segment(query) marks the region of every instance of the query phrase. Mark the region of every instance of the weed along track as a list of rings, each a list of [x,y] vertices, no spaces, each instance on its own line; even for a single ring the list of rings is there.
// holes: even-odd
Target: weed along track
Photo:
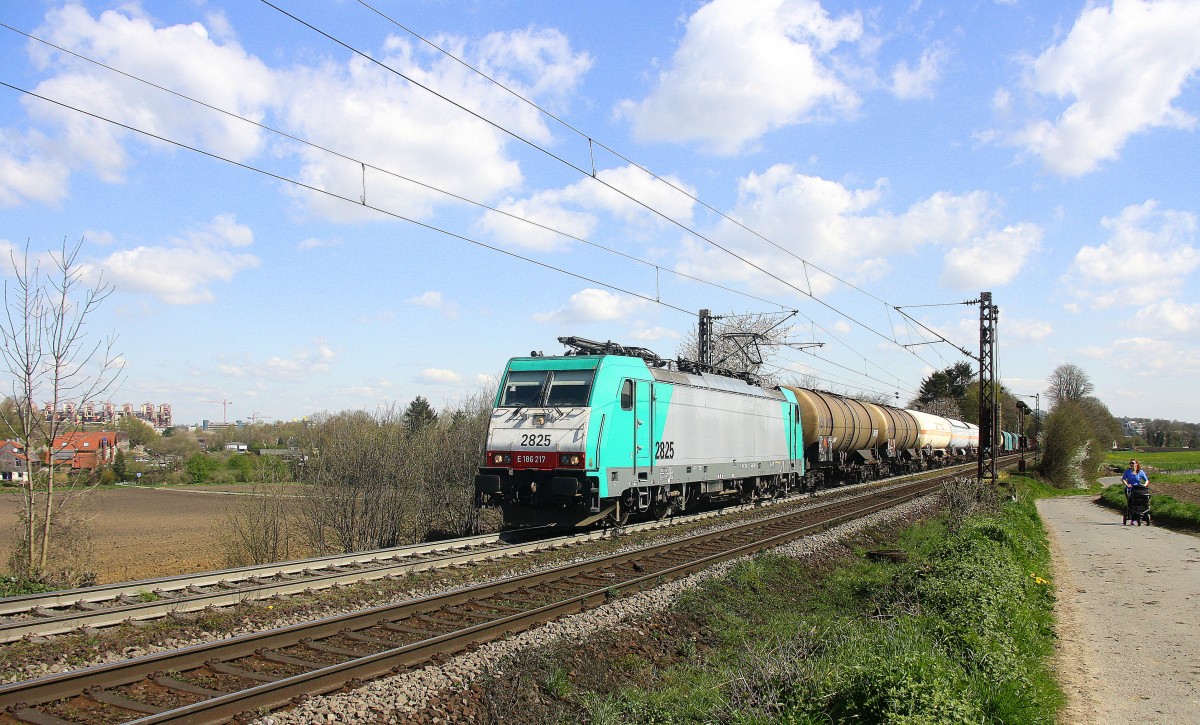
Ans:
[[[282,707],[311,695],[354,686],[364,680],[414,668],[563,615],[588,610],[627,593],[641,591],[721,562],[770,548],[838,524],[906,502],[937,489],[944,476],[863,491],[847,497],[684,538],[602,556],[440,594],[277,629],[0,687],[0,722],[49,723],[101,723],[218,722]]]

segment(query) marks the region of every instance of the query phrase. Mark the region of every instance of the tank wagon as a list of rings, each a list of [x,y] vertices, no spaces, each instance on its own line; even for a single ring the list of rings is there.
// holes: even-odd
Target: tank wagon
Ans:
[[[576,351],[560,356],[531,355],[511,359],[506,367],[490,419],[484,461],[475,480],[476,506],[501,506],[507,526],[585,526],[602,521],[621,524],[631,516],[658,518],[704,504],[735,500],[746,501],[842,483],[871,480],[966,460],[979,447],[977,426],[920,412],[865,402],[832,393],[791,386],[763,387],[736,377],[674,367],[648,350],[571,338],[559,338]]]

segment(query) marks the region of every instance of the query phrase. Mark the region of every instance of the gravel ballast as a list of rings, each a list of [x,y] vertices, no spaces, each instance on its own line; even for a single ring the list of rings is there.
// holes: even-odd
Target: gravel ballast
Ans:
[[[725,574],[739,560],[732,560],[680,579],[668,582],[653,590],[615,599],[596,609],[566,617],[508,638],[489,643],[442,663],[370,682],[351,692],[313,698],[291,710],[278,712],[257,721],[258,725],[280,725],[296,723],[381,722],[410,720],[433,699],[451,703],[474,682],[488,675],[509,656],[521,650],[546,646],[560,640],[581,641],[596,631],[614,629],[653,613],[668,610],[681,593],[711,578]],[[888,522],[924,517],[937,509],[937,496],[930,495],[795,541],[772,550],[779,554],[799,558],[809,557],[856,533]]]

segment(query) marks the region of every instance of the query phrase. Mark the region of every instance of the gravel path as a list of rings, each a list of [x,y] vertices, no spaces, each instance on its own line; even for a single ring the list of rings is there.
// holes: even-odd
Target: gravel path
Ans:
[[[1095,504],[1092,496],[1040,499],[1037,505],[1050,536],[1056,582],[1059,647],[1056,664],[1069,701],[1061,719],[1062,723],[1200,723],[1200,569],[1200,538],[1155,527],[1122,526],[1121,513]]]

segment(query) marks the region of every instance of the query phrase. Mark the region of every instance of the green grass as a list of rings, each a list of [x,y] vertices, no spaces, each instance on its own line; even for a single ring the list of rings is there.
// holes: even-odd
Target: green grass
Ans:
[[[1154,524],[1174,528],[1193,530],[1200,530],[1200,505],[1179,501],[1170,496],[1153,493],[1153,480],[1150,485],[1152,494],[1150,512]],[[1101,503],[1118,511],[1124,511],[1126,504],[1123,484],[1118,483],[1106,487],[1101,494]]]
[[[1200,449],[1195,450],[1172,452],[1149,452],[1124,450],[1106,452],[1105,461],[1111,465],[1124,469],[1132,458],[1139,460],[1144,467],[1150,467],[1159,471],[1184,470],[1200,470]]]
[[[968,519],[952,533],[939,521],[912,528],[886,541],[910,553],[905,563],[873,563],[852,554],[834,566],[765,553],[735,566],[730,573],[682,596],[668,622],[686,621],[693,638],[657,648],[660,655],[649,660],[624,655],[600,662],[608,648],[597,642],[589,652],[568,646],[539,664],[541,675],[525,670],[526,683],[539,682],[538,704],[551,700],[553,716],[543,717],[514,705],[530,722],[661,723],[923,723],[1053,723],[1063,698],[1051,671],[1053,586],[1049,580],[1049,548],[1031,496],[1022,494],[1019,501],[1005,504],[997,516]],[[606,675],[603,683],[581,671],[588,666]],[[505,681],[502,692],[510,694],[518,683]],[[658,639],[666,626],[645,629]]]
[[[13,597],[31,594],[49,592],[55,588],[38,583],[7,576],[0,576],[0,598]]]

